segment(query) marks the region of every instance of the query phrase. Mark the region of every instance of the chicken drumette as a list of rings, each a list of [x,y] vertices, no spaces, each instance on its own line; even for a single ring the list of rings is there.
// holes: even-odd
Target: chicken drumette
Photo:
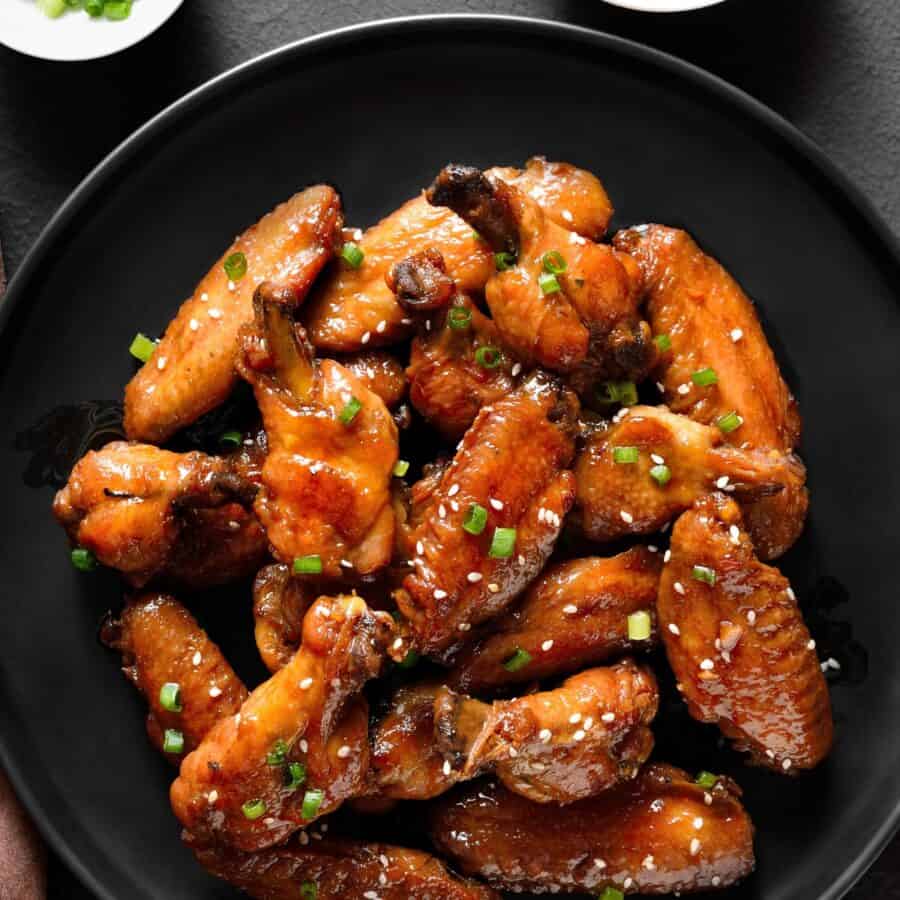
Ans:
[[[261,658],[270,672],[275,673],[290,662],[301,642],[304,618],[316,597],[316,590],[314,585],[300,578],[292,577],[290,567],[283,564],[272,564],[260,570],[254,582],[253,591],[254,636]]]

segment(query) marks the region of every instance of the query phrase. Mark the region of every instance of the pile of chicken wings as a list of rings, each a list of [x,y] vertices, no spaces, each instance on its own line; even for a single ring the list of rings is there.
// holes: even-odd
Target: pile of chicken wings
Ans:
[[[534,158],[522,169],[447,165],[427,190],[365,232],[344,228],[340,196],[326,184],[303,190],[240,235],[196,286],[125,391],[126,440],[109,444],[79,460],[52,508],[80,558],[118,570],[129,585],[124,607],[104,621],[101,635],[147,702],[149,739],[179,768],[169,796],[185,840],[206,870],[260,899],[473,900],[513,892],[594,894],[604,899],[727,888],[754,870],[753,829],[733,780],[651,761],[660,691],[647,655],[661,645],[691,717],[717,727],[748,762],[790,777],[819,765],[833,742],[829,692],[794,592],[772,562],[802,533],[808,503],[797,409],[750,301],[735,280],[682,230],[654,224],[629,228],[602,243],[614,210],[598,178],[571,165]],[[183,602],[194,592],[253,576],[245,610],[270,679],[249,690]],[[164,444],[228,400],[241,380],[254,392],[258,423],[221,453],[175,452]],[[359,818],[399,815],[420,822],[435,854],[355,838],[327,816],[346,805]]]

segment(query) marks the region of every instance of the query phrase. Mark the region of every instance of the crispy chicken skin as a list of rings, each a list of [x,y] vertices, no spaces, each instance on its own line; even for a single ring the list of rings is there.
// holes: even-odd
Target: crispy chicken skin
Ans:
[[[247,464],[244,450],[229,457],[211,457],[197,451],[181,455],[149,445],[118,441],[86,454],[75,466],[65,487],[56,494],[52,511],[75,545],[89,549],[102,564],[118,570],[138,588],[152,579],[174,582],[191,587],[218,585],[253,572],[266,556],[266,538],[251,506],[258,487],[257,476]]]
[[[337,360],[373,393],[380,397],[388,409],[394,409],[402,403],[407,394],[407,377],[402,362],[386,351],[372,350],[347,355]]]
[[[809,633],[788,581],[777,569],[760,563],[742,523],[738,505],[720,493],[701,500],[678,520],[672,533],[671,558],[661,575],[658,612],[668,658],[692,717],[717,724],[738,750],[747,751],[754,763],[790,774],[816,766],[828,755],[834,733],[828,689]],[[698,574],[715,583],[696,579]]]
[[[254,582],[253,593],[254,634],[257,647],[264,664],[274,674],[290,662],[301,642],[304,618],[316,597],[314,586],[298,578],[292,578],[290,568],[283,564],[272,564],[260,570]]]
[[[186,757],[171,790],[172,809],[197,844],[219,843],[241,850],[257,850],[276,844],[313,820],[336,809],[346,799],[363,792],[368,765],[368,706],[360,691],[365,682],[379,674],[394,625],[388,613],[372,613],[360,597],[343,595],[319,598],[304,618],[302,645],[288,664],[250,694],[238,714],[217,723],[195,751]],[[294,761],[306,768],[304,784],[291,787],[288,765]],[[304,797],[309,790],[321,790],[321,802],[304,816]],[[281,756],[273,762],[272,753]]]
[[[136,686],[148,702],[147,731],[152,743],[163,753],[164,732],[168,729],[179,731],[184,736],[184,753],[194,750],[216,722],[237,712],[247,697],[247,691],[216,644],[212,642],[193,616],[174,597],[165,594],[147,593],[130,600],[118,616],[108,615],[101,628],[101,640],[122,655],[123,674]],[[160,702],[160,689],[167,683],[179,684],[181,711],[175,712],[165,709]],[[167,753],[166,757],[177,764],[184,754]]]
[[[200,848],[196,855],[199,861],[209,873],[240,889],[256,900],[305,900],[308,896],[321,900],[360,900],[377,896],[380,900],[500,900],[500,896],[490,888],[452,873],[440,860],[424,852],[383,844],[326,838],[303,845],[294,840],[284,845],[253,853],[237,853],[219,848]],[[315,892],[302,893],[303,884],[315,885]]]
[[[566,468],[573,458],[578,400],[555,378],[538,372],[505,397],[482,409],[465,435],[452,462],[443,471],[440,478],[427,478],[413,489],[413,503],[404,536],[414,566],[395,598],[415,633],[421,651],[438,655],[463,639],[467,631],[502,612],[542,569],[554,546],[574,495],[574,477]],[[515,528],[515,543],[510,555],[490,556],[496,528]],[[486,511],[486,523],[480,534],[471,534],[462,527],[474,503]]]
[[[449,678],[450,685],[465,692],[479,694],[514,684],[566,674],[632,651],[651,649],[657,642],[655,609],[661,563],[660,555],[642,547],[636,547],[614,557],[571,560],[548,569],[530,587],[521,603],[491,624],[487,635],[466,646],[457,657]],[[628,615],[645,610],[651,616],[651,634],[648,640],[631,641],[628,635]],[[510,670],[503,665],[514,656],[519,649],[532,656],[527,666]]]
[[[346,352],[398,341],[409,334],[408,316],[385,283],[385,276],[396,262],[434,246],[442,251],[450,274],[464,292],[481,291],[495,269],[492,248],[473,233],[472,227],[447,209],[431,206],[421,194],[366,231],[357,241],[365,256],[358,270],[340,261],[317,288],[307,304],[306,324],[313,344],[322,352]],[[505,168],[490,170],[528,195],[545,210],[547,217],[591,239],[604,234],[613,210],[602,184],[591,174],[570,165],[533,158],[523,170]]]
[[[271,284],[262,284],[256,293],[256,326],[244,329],[242,354],[238,364],[242,375],[253,385],[267,435],[269,451],[262,472],[262,487],[254,506],[278,560],[290,564],[297,557],[319,555],[324,576],[338,577],[349,566],[363,576],[384,567],[389,562],[394,540],[394,515],[390,500],[390,481],[398,453],[398,431],[383,401],[345,367],[331,360],[316,361],[303,333],[291,318],[292,295]]]
[[[276,277],[302,297],[340,244],[342,217],[340,198],[333,188],[319,184],[293,196],[240,235],[209,271],[169,325],[154,354],[129,383],[125,397],[125,429],[131,439],[159,443],[225,401],[238,379],[234,367],[239,329],[253,318],[252,297],[258,283]],[[246,275],[231,282],[223,264],[234,253],[243,253],[247,264]]]
[[[700,424],[683,415],[672,414],[664,407],[635,406],[623,411],[615,422],[589,436],[576,462],[577,501],[575,517],[586,537],[603,542],[630,535],[650,535],[718,486],[750,506],[761,497],[802,488],[806,469],[795,455],[774,450],[746,448],[729,445],[718,427]],[[616,462],[616,448],[636,448],[640,454],[636,463]],[[661,486],[649,473],[656,465],[666,465],[671,479]]]
[[[613,245],[633,256],[643,271],[647,289],[647,312],[655,334],[668,333],[673,348],[664,355],[659,374],[672,412],[683,413],[704,424],[713,424],[720,417],[735,410],[744,422],[725,437],[730,444],[789,452],[798,446],[802,424],[797,404],[785,382],[750,300],[730,274],[716,261],[703,253],[687,232],[659,225],[644,225],[616,234]],[[803,483],[789,485],[779,494],[761,499],[746,510],[748,525],[760,556],[769,560],[784,553],[802,532],[809,500]],[[715,370],[719,383],[704,387],[693,384],[691,374],[708,367]]]
[[[508,789],[539,803],[569,804],[608,789],[621,782],[634,778],[654,746],[650,725],[658,709],[658,692],[653,672],[628,660],[614,666],[587,670],[570,678],[554,690],[487,704],[442,687],[435,700],[435,734],[439,748],[463,780],[491,770]]]
[[[605,245],[597,244],[552,221],[530,197],[499,179],[472,167],[449,165],[438,176],[425,195],[433,205],[448,207],[472,225],[496,251],[516,254],[516,264],[492,275],[485,288],[486,300],[503,341],[525,362],[574,376],[583,387],[600,378],[644,378],[657,357],[648,324],[640,320],[638,309],[642,286],[641,272],[633,259]],[[540,278],[547,278],[545,254],[560,254],[564,270],[556,275],[557,289],[542,284]]]
[[[609,886],[626,894],[664,894],[726,888],[751,873],[754,867],[753,827],[738,798],[741,791],[725,778],[708,791],[693,782],[685,772],[668,765],[650,764],[634,780],[591,798],[547,813],[544,809],[496,784],[472,784],[437,801],[430,820],[433,842],[468,874],[481,876],[497,889],[519,892],[600,894]]]

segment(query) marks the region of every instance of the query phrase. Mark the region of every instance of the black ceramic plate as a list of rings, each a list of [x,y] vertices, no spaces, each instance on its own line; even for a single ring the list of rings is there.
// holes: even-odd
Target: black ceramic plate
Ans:
[[[65,540],[48,512],[52,494],[90,428],[102,432],[134,366],[126,350],[134,331],[158,332],[231,236],[300,186],[323,179],[342,187],[351,223],[368,224],[420,189],[444,162],[519,163],[534,152],[575,162],[601,174],[617,206],[616,225],[654,220],[685,226],[734,273],[759,304],[766,328],[803,410],[813,503],[806,535],[783,562],[804,605],[823,657],[835,656],[843,667],[833,689],[838,738],[832,758],[817,772],[795,782],[746,769],[677,706],[666,711],[658,755],[681,764],[736,773],[757,826],[759,872],[728,897],[773,900],[836,900],[856,880],[896,828],[900,795],[900,608],[897,593],[900,439],[894,401],[900,369],[900,256],[888,229],[818,150],[774,114],[711,76],[663,55],[612,37],[547,23],[497,18],[455,17],[387,22],[302,41],[239,68],[184,98],[131,138],[82,184],[44,233],[13,282],[0,316],[0,403],[7,437],[0,448],[5,521],[0,549],[4,587],[4,646],[0,662],[2,757],[45,835],[104,899],[233,897],[231,890],[205,877],[182,846],[166,798],[172,772],[144,740],[141,703],[95,635],[100,613],[121,601],[121,586],[111,574],[78,575],[69,564]],[[197,601],[198,613],[248,678],[256,678],[246,592]],[[420,810],[403,813],[418,831]]]

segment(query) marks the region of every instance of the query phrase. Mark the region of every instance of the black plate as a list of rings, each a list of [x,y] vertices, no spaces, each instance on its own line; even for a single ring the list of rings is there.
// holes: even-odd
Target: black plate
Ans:
[[[64,538],[48,513],[53,490],[95,410],[79,402],[116,403],[134,367],[126,349],[134,331],[158,332],[231,236],[305,183],[328,179],[343,188],[351,222],[368,224],[419,189],[445,161],[518,163],[534,152],[572,161],[600,173],[617,205],[616,225],[651,220],[684,225],[735,273],[759,305],[775,348],[802,406],[813,503],[806,536],[783,562],[805,606],[823,656],[835,655],[844,667],[833,691],[839,738],[832,757],[817,773],[795,782],[744,769],[728,752],[717,752],[712,731],[690,725],[679,706],[668,710],[659,753],[676,762],[737,773],[758,829],[759,872],[728,897],[773,900],[833,900],[843,895],[893,833],[900,813],[900,734],[897,582],[900,436],[893,404],[900,367],[900,254],[885,224],[814,146],[768,110],[705,72],[624,40],[550,23],[486,17],[401,20],[345,30],[287,46],[215,80],[168,109],[123,145],[84,182],[51,223],[19,271],[0,315],[0,403],[7,435],[0,449],[3,497],[9,514],[2,538],[5,638],[0,664],[2,758],[43,831],[87,883],[105,899],[233,897],[231,891],[203,875],[182,846],[165,797],[172,773],[144,740],[141,704],[94,636],[100,613],[121,601],[121,587],[109,572],[81,577],[69,566]],[[246,675],[253,673],[248,597],[232,595],[200,603],[198,612]]]

